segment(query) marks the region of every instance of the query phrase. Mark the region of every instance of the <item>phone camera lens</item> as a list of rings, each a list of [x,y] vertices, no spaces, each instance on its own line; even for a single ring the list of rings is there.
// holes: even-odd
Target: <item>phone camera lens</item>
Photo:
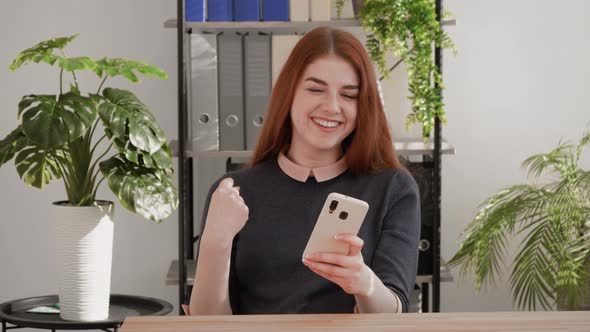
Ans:
[[[343,211],[339,214],[339,218],[342,220],[344,220],[348,217],[348,213],[344,211]]]
[[[330,204],[329,209],[329,213],[333,213],[333,211],[337,208],[338,204],[338,201],[334,200],[332,200],[332,202]]]

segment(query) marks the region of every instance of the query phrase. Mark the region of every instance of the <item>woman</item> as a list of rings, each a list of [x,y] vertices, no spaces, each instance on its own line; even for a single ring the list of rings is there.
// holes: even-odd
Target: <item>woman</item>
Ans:
[[[325,27],[316,29],[304,36],[294,48],[275,83],[267,115],[250,167],[224,176],[211,187],[204,210],[206,220],[200,243],[195,281],[190,304],[190,314],[350,313],[407,312],[409,295],[414,286],[417,266],[420,214],[418,189],[412,178],[397,160],[376,85],[376,79],[371,62],[362,44],[351,33]],[[342,234],[336,238],[350,246],[348,255],[320,253],[302,259],[302,253],[326,198],[333,191],[366,201],[370,208],[358,235]]]

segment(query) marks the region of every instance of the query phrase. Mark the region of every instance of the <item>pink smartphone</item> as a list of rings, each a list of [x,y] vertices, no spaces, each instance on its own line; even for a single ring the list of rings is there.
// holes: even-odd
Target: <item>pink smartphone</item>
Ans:
[[[334,235],[345,233],[357,235],[367,213],[369,206],[367,202],[351,197],[337,193],[331,193],[327,197],[304,251],[303,255],[321,252],[348,254],[349,246],[341,241],[334,239]]]

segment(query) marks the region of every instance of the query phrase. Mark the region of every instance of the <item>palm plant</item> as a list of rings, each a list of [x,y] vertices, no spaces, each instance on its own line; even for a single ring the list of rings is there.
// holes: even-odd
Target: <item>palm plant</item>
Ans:
[[[491,196],[480,207],[474,219],[463,232],[464,238],[459,250],[449,262],[448,267],[462,264],[461,274],[473,270],[476,288],[493,285],[503,266],[508,237],[520,234],[525,237],[514,260],[510,280],[514,301],[522,309],[535,310],[539,304],[546,310],[554,305],[565,306],[570,309],[576,309],[587,292],[590,279],[590,172],[579,167],[580,158],[584,147],[590,144],[590,131],[585,133],[577,144],[562,142],[551,152],[532,156],[525,160],[522,165],[531,179],[537,179],[542,175],[550,175],[549,181],[511,186]]]
[[[177,192],[173,183],[171,151],[166,142],[165,134],[148,108],[130,91],[112,88],[102,88],[108,77],[121,76],[132,82],[138,82],[137,73],[166,80],[166,75],[162,70],[141,62],[116,58],[112,59],[105,58],[95,61],[88,57],[67,57],[64,51],[65,46],[78,36],[77,35],[44,41],[20,53],[9,68],[13,71],[28,63],[44,62],[59,67],[59,95],[28,95],[23,97],[18,106],[18,114],[21,124],[0,142],[0,166],[15,157],[17,171],[26,184],[41,188],[55,179],[63,179],[69,204],[76,206],[87,206],[95,204],[98,187],[105,178],[109,185],[124,207],[154,221],[160,221],[168,217],[178,204]],[[81,94],[76,72],[89,69],[101,79],[96,93]],[[63,71],[72,73],[73,82],[67,92],[63,91]],[[111,144],[99,156],[100,143],[107,138]],[[105,131],[98,139],[93,139],[100,123]],[[107,154],[114,145],[116,152],[107,159]],[[101,172],[102,178],[96,181]]]

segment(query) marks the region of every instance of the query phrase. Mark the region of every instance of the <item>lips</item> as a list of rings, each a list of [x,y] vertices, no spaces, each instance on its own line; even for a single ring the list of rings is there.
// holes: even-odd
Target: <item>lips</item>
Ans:
[[[325,118],[312,117],[312,121],[317,124],[325,128],[331,128],[339,126],[342,122],[341,121],[324,119]]]

